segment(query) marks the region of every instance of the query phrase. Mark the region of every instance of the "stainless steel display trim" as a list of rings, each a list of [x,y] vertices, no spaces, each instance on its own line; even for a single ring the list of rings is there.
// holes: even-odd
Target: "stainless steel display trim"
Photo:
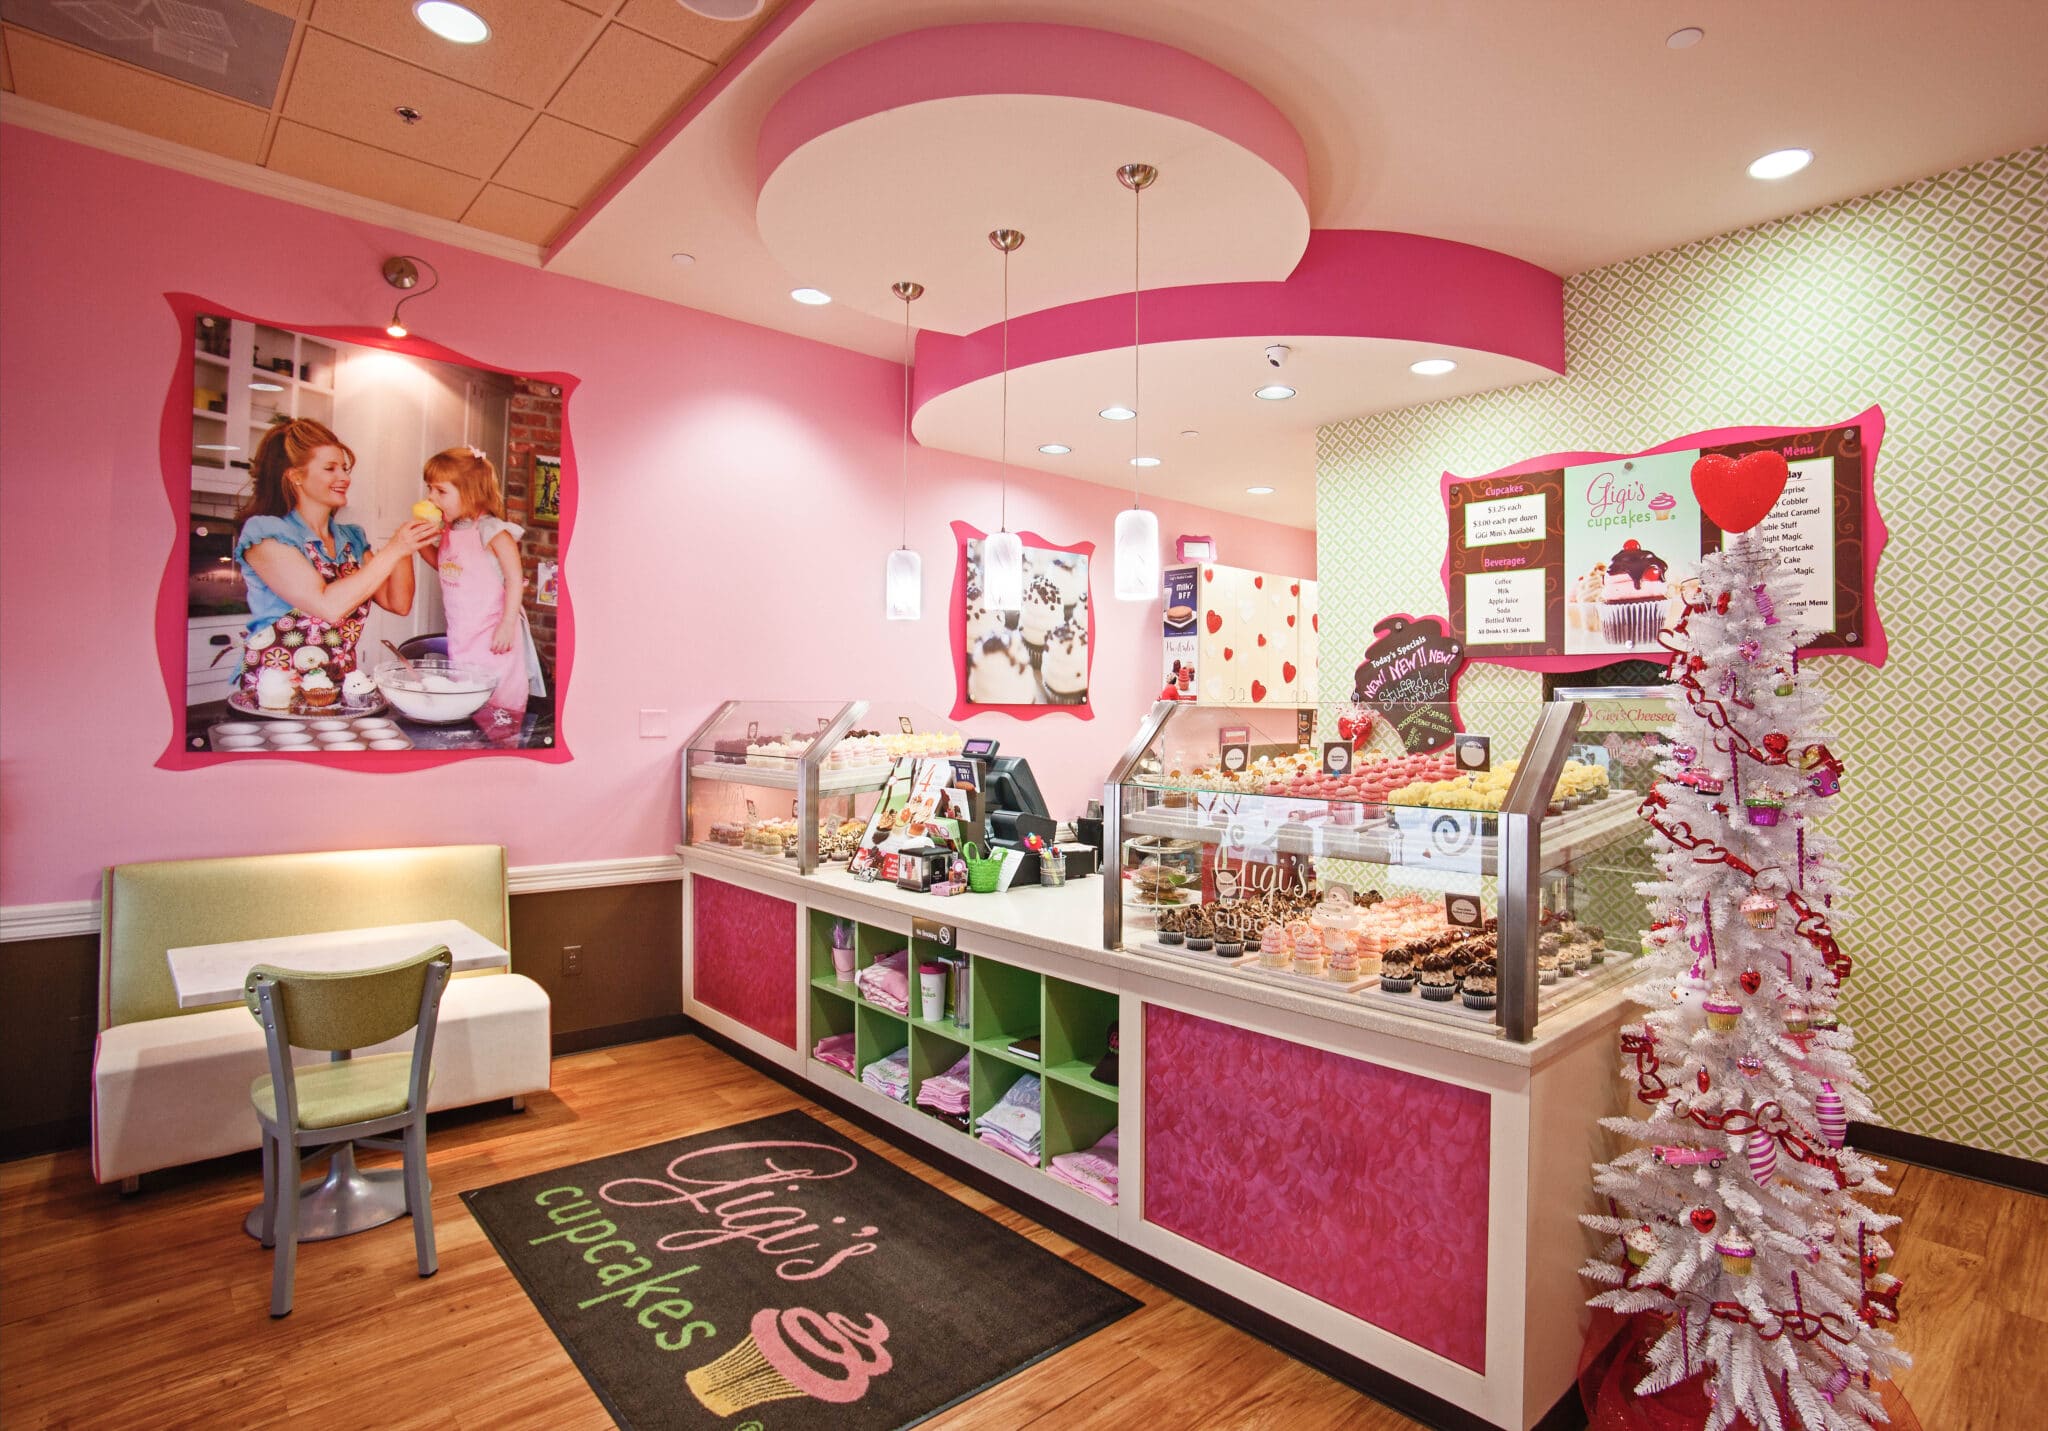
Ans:
[[[799,874],[812,874],[817,866],[820,780],[823,763],[831,749],[852,725],[868,708],[868,702],[856,700],[845,704],[812,741],[799,761],[797,770],[798,854]]]
[[[1511,1041],[1528,1042],[1534,1037],[1538,1006],[1537,944],[1540,931],[1541,833],[1544,815],[1586,709],[1581,702],[1552,701],[1546,705],[1502,804],[1500,835],[1498,1001],[1502,1031]]]
[[[729,699],[721,704],[685,741],[681,754],[681,768],[679,780],[681,823],[681,844],[692,844],[690,825],[690,769],[692,752],[721,724],[738,703]]]
[[[1135,736],[1111,770],[1104,787],[1103,810],[1103,847],[1100,871],[1104,899],[1103,948],[1113,951],[1122,948],[1122,788],[1142,754],[1150,747],[1158,732],[1180,702],[1158,701],[1142,720]]]

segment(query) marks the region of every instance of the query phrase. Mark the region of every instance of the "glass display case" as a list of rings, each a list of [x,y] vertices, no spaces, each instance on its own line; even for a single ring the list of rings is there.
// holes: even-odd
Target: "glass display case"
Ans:
[[[1123,878],[1104,881],[1104,946],[1209,967],[1428,1018],[1496,1028],[1509,1039],[1531,1039],[1539,1018],[1626,980],[1642,949],[1647,904],[1635,885],[1656,876],[1636,806],[1650,785],[1674,708],[1663,687],[1560,692],[1528,730],[1463,733],[1437,753],[1409,754],[1400,732],[1450,724],[1443,707],[1385,710],[1362,737],[1304,743],[1294,709],[1219,709],[1163,701],[1147,717],[1105,789],[1105,851],[1120,859]]]
[[[765,860],[790,861],[803,873],[850,857],[876,798],[900,758],[958,754],[964,738],[930,711],[911,703],[727,701],[686,742],[680,774],[684,844],[716,846]]]

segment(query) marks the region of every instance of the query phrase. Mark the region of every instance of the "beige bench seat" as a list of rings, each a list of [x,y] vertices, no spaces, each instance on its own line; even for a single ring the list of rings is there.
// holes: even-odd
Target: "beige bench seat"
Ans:
[[[457,918],[502,947],[510,942],[503,847],[457,846],[119,865],[108,871],[103,885],[100,1028],[94,1059],[92,1113],[94,1174],[100,1182],[126,1181],[146,1172],[257,1148],[260,1136],[249,1102],[251,1083],[269,1071],[263,1031],[242,1004],[192,1011],[177,1009],[165,951],[173,947],[436,919]],[[439,1110],[525,1096],[549,1086],[550,1008],[546,992],[526,977],[495,969],[450,980],[441,1007],[429,1108]],[[409,1050],[411,1034],[369,1052]],[[317,1061],[322,1055],[294,1051],[300,1061]]]

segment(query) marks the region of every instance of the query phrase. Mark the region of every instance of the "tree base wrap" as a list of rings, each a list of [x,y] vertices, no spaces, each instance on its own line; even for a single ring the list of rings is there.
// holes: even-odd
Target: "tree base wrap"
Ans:
[[[1653,1312],[1626,1318],[1604,1308],[1594,1308],[1580,1362],[1577,1386],[1588,1417],[1588,1431],[1698,1431],[1706,1422],[1710,1408],[1706,1395],[1706,1378],[1701,1374],[1652,1396],[1637,1396],[1632,1390],[1651,1370],[1646,1354],[1666,1326]],[[1896,1384],[1884,1381],[1876,1388],[1889,1418],[1888,1431],[1925,1431]],[[1750,1421],[1738,1416],[1728,1431],[1758,1431]],[[1786,1431],[1803,1431],[1797,1415],[1786,1412]]]

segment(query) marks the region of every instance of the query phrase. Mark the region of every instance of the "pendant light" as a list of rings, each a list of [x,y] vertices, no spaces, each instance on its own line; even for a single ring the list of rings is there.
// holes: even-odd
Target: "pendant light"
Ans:
[[[1114,582],[1116,598],[1126,601],[1151,601],[1160,592],[1159,525],[1156,514],[1142,507],[1134,477],[1133,506],[1117,515],[1114,532],[1115,563]],[[1132,420],[1134,472],[1152,464],[1145,461],[1140,434],[1144,404],[1139,389],[1141,351],[1139,313],[1141,286],[1141,193],[1156,180],[1159,171],[1152,165],[1137,163],[1124,165],[1117,170],[1117,178],[1134,196],[1133,323],[1133,384],[1131,406],[1137,411]]]
[[[1009,287],[1008,273],[1009,255],[1024,243],[1024,233],[1008,228],[990,231],[989,242],[1003,254],[1003,294],[1000,467],[1002,490],[1001,529],[983,542],[982,589],[990,610],[1006,612],[1021,609],[1024,593],[1023,548],[1019,537],[1007,529],[1007,410]]]
[[[892,285],[891,292],[904,303],[904,344],[902,434],[902,503],[903,523],[901,546],[888,554],[885,575],[885,618],[892,621],[916,621],[921,619],[922,579],[920,554],[908,547],[907,536],[908,508],[908,456],[912,347],[909,305],[923,294],[924,286],[916,282],[904,281]]]

